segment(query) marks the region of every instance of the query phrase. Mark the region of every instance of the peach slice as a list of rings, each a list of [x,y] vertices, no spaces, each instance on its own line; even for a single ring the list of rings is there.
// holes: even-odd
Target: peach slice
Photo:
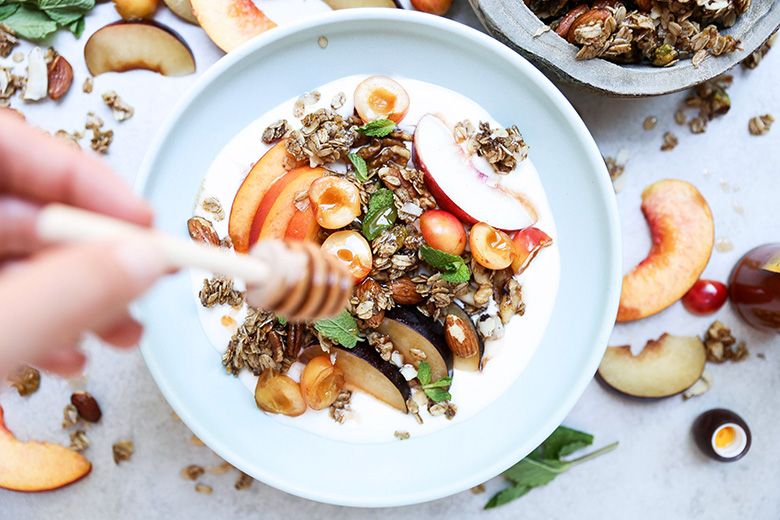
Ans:
[[[158,0],[113,0],[115,8],[122,18],[127,21],[143,19],[152,16],[156,9]]]
[[[641,353],[637,356],[633,356],[629,346],[608,347],[597,372],[599,379],[609,387],[621,393],[634,397],[651,399],[665,397],[677,394],[692,386],[702,375],[706,362],[706,352],[702,342],[697,336],[676,336],[664,334],[657,340],[648,341]]]
[[[240,187],[233,201],[229,221],[229,232],[235,251],[242,253],[247,253],[249,248],[249,236],[255,216],[264,197],[273,183],[287,173],[284,167],[286,160],[298,164],[295,160],[286,150],[284,141],[280,141],[265,153],[255,164],[247,175]]]
[[[251,0],[191,0],[192,10],[199,23],[211,40],[224,51],[228,52],[254,37],[276,26]]]
[[[407,92],[399,83],[392,79],[384,76],[375,75],[367,78],[357,85],[354,95],[355,110],[361,118],[366,123],[379,119],[387,119],[397,123],[401,121],[408,110],[410,101]]]
[[[415,164],[424,174],[424,181],[440,208],[453,214],[464,223],[471,224],[485,222],[498,229],[513,231],[533,225],[537,219],[537,213],[532,203],[524,194],[511,191],[503,185],[502,175],[480,171],[466,152],[454,139],[453,132],[442,119],[433,114],[426,114],[420,120],[415,130],[413,151]]]
[[[151,21],[123,22],[119,21],[106,26],[95,32],[86,43],[84,51],[85,60],[90,73],[94,76],[107,72],[122,72],[139,69],[150,70],[168,76],[182,76],[194,73],[196,69],[194,58],[190,49],[181,37],[173,30],[159,23]]]
[[[695,187],[687,182],[678,180],[663,180],[650,185],[643,191],[641,208],[650,227],[653,243],[648,256],[624,277],[617,321],[621,322],[639,319],[656,313],[666,308],[678,300],[693,286],[708,263],[714,242],[714,227],[712,215],[708,204]]]
[[[2,407],[0,407],[0,488],[29,492],[51,490],[73,483],[87,475],[91,470],[91,464],[80,453],[55,443],[31,441],[24,442],[17,440],[4,424]]]
[[[322,168],[312,168],[308,166],[301,166],[289,172],[275,182],[268,190],[259,206],[250,230],[249,243],[253,245],[259,240],[272,238],[279,239],[284,238],[287,229],[293,217],[298,210],[295,205],[295,200],[299,193],[307,191],[312,183],[324,174],[326,170]]]
[[[316,221],[315,213],[313,208],[310,204],[304,211],[297,210],[294,214],[288,225],[284,236],[285,240],[294,240],[311,242],[316,241],[321,228]]]

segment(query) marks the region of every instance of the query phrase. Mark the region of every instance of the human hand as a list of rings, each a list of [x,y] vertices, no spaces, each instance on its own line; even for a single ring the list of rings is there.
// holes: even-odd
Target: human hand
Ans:
[[[140,240],[104,243],[53,246],[42,243],[36,236],[35,225],[41,206],[49,202],[60,202],[148,226],[153,218],[150,208],[140,199],[105,165],[98,160],[58,141],[31,127],[5,110],[0,110],[0,332],[0,377],[23,361],[67,376],[82,371],[85,358],[76,345],[84,331],[91,331],[107,342],[119,347],[134,346],[140,338],[143,327],[128,314],[127,304],[144,292],[167,270],[163,254],[153,244]]]

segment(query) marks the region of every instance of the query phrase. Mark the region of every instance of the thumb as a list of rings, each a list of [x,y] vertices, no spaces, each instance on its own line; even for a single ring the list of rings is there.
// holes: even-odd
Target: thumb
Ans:
[[[162,251],[151,241],[133,239],[122,242],[64,246],[46,250],[0,273],[0,340],[0,371],[11,369],[20,359],[34,359],[46,353],[47,349],[74,342],[84,331],[105,328],[125,313],[127,304],[145,292],[168,268]]]

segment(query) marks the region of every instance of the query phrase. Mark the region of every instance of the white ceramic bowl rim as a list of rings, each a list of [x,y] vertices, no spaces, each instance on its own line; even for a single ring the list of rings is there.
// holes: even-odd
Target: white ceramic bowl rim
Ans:
[[[184,96],[161,127],[143,162],[136,186],[156,210],[156,225],[164,231],[186,237],[186,222],[208,165],[225,143],[259,115],[280,102],[333,79],[355,73],[396,74],[441,84],[475,99],[503,123],[516,123],[525,135],[557,221],[562,268],[561,285],[551,321],[542,343],[521,377],[497,402],[471,419],[430,435],[392,443],[355,445],[331,441],[277,423],[259,412],[244,386],[226,374],[214,349],[205,344],[186,272],[163,279],[134,309],[147,331],[140,348],[151,373],[172,408],[190,429],[222,458],[259,480],[300,497],[339,505],[378,507],[419,503],[460,492],[496,476],[535,448],[560,424],[589,383],[602,356],[616,315],[621,283],[621,244],[614,193],[600,153],[586,128],[570,104],[541,73],[513,51],[480,32],[443,18],[394,9],[356,9],[339,11],[269,31],[228,54],[204,74]],[[321,35],[330,41],[324,50],[316,42]],[[406,57],[375,63],[386,51],[390,57]]]

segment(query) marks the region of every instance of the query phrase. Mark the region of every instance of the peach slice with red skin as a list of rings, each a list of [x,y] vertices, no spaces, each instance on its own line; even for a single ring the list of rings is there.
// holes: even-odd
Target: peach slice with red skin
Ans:
[[[469,224],[484,222],[498,229],[509,231],[514,231],[533,225],[538,219],[536,209],[525,194],[516,192],[506,186],[502,175],[478,169],[474,162],[474,157],[455,141],[453,132],[441,118],[433,114],[426,114],[420,120],[415,130],[413,153],[415,164],[424,174],[424,182],[441,209],[451,213],[464,223]]]
[[[311,184],[327,171],[322,168],[312,168],[308,166],[302,166],[292,170],[274,182],[261,201],[251,227],[249,238],[249,244],[254,245],[257,241],[265,239],[282,239],[285,235],[291,220],[298,211],[295,205],[295,199],[299,193],[308,191]]]
[[[652,236],[652,246],[646,258],[624,276],[617,321],[621,322],[639,319],[659,312],[680,299],[695,283],[708,263],[714,242],[714,224],[710,209],[706,201],[692,184],[678,180],[662,180],[649,186],[643,191],[641,208],[649,225]]]
[[[29,492],[53,490],[75,482],[87,475],[91,470],[91,464],[80,453],[55,443],[33,441],[21,442],[5,427],[2,408],[0,405],[0,488]]]
[[[236,252],[247,253],[249,248],[249,237],[255,216],[265,195],[274,182],[285,175],[289,171],[284,168],[284,163],[290,161],[294,164],[299,164],[286,150],[284,141],[280,141],[265,153],[250,170],[240,187],[233,201],[229,221],[229,234]]]
[[[414,8],[419,11],[440,16],[446,14],[453,2],[453,0],[411,0],[411,3]]]
[[[191,0],[192,11],[201,26],[212,41],[225,52],[229,52],[254,37],[276,26],[251,0]]]
[[[197,68],[191,51],[180,35],[165,25],[149,20],[142,21],[126,22],[122,21],[110,24],[96,31],[88,40],[84,49],[85,60],[90,73],[94,76],[107,72],[122,72],[139,69],[150,70],[166,76],[182,76],[194,73]]]

